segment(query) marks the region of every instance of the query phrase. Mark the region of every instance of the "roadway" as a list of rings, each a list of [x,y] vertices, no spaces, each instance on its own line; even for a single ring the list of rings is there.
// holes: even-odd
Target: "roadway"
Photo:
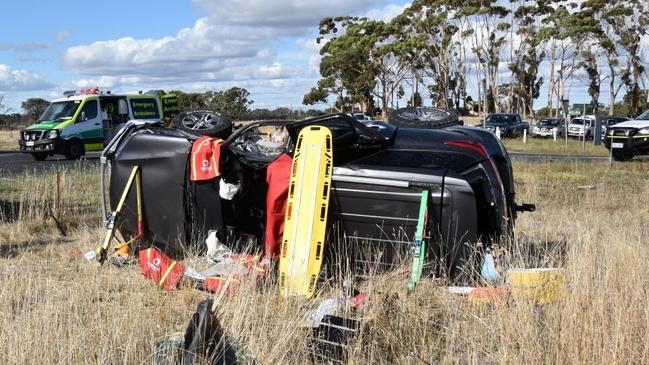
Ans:
[[[31,155],[18,152],[2,152],[0,155],[0,178],[31,171],[57,170],[63,168],[76,166],[79,164],[83,165],[98,166],[99,160],[100,152],[95,152],[89,153],[77,161],[66,160],[64,156],[51,156],[43,161],[37,161],[33,159]]]

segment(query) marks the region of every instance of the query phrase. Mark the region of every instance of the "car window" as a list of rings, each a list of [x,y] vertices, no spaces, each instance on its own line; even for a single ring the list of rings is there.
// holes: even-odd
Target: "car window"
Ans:
[[[131,109],[133,114],[134,119],[156,119],[160,118],[158,106],[156,100],[152,98],[130,98]]]
[[[634,119],[639,120],[649,120],[649,110],[646,111],[636,118]]]
[[[582,119],[573,119],[571,122],[571,124],[579,125],[583,125],[584,124],[584,120]]]
[[[511,115],[492,115],[487,118],[487,122],[489,123],[504,124],[514,124],[516,120],[515,116]]]
[[[96,118],[98,113],[98,111],[97,100],[87,100],[82,109],[79,118],[79,122],[80,122]]]

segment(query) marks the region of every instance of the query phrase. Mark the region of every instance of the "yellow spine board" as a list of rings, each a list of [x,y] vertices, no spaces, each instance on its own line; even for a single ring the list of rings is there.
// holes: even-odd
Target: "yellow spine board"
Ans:
[[[310,126],[302,129],[299,135],[293,159],[287,205],[279,268],[280,274],[280,291],[283,296],[303,296],[310,299],[314,294],[322,263],[332,171],[332,137],[329,129],[319,126]]]

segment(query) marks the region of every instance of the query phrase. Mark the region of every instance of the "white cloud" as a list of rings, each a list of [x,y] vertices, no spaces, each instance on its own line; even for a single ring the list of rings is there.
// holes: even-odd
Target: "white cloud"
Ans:
[[[402,13],[410,4],[400,5],[390,4],[380,9],[372,9],[363,15],[368,18],[373,19],[384,21],[389,21]]]
[[[239,0],[192,0],[196,5],[205,10],[215,19],[226,20],[231,23],[261,26],[271,26],[275,28],[300,28],[316,26],[322,18],[328,16],[351,15],[365,11],[372,7],[381,6],[386,0],[332,0],[322,1],[300,0],[250,0],[243,3]]]
[[[81,74],[91,76],[101,75],[106,76],[139,76],[150,79],[163,78],[172,78],[185,79],[205,76],[207,72],[214,73],[219,72],[234,65],[248,65],[253,60],[262,60],[273,54],[266,48],[270,38],[276,35],[273,29],[212,23],[207,17],[197,20],[193,27],[180,30],[175,36],[169,36],[157,39],[136,39],[129,37],[106,41],[99,41],[92,44],[72,47],[66,50],[62,56],[62,63]]]
[[[349,15],[360,15],[376,6],[383,6],[386,0],[333,0],[326,2],[316,2],[304,0],[280,0],[272,1],[252,0],[243,6],[238,0],[211,1],[207,0],[192,0],[196,5],[207,13],[205,17],[199,19],[190,27],[181,29],[174,34],[160,38],[137,39],[130,37],[101,41],[69,48],[61,55],[62,64],[84,77],[69,84],[74,87],[88,87],[96,85],[114,88],[144,88],[148,86],[158,88],[167,85],[177,89],[181,85],[203,85],[207,89],[213,89],[230,82],[239,86],[248,85],[253,89],[256,84],[271,88],[286,87],[288,78],[301,79],[300,87],[299,98],[313,85],[318,75],[319,47],[312,39],[320,19],[326,16]],[[388,6],[376,14],[395,10]],[[302,38],[296,42],[298,36]]]
[[[38,74],[19,69],[13,69],[9,66],[4,64],[0,64],[0,92],[29,91],[46,89],[52,87],[52,84],[44,79]]]

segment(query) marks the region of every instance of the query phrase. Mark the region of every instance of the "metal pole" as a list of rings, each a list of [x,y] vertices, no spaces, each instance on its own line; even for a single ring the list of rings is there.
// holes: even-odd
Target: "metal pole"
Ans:
[[[527,131],[525,128],[523,131],[523,143],[526,144],[527,140]]]
[[[56,175],[56,183],[55,204],[55,214],[57,218],[60,218],[61,214],[61,172],[57,170]]]

